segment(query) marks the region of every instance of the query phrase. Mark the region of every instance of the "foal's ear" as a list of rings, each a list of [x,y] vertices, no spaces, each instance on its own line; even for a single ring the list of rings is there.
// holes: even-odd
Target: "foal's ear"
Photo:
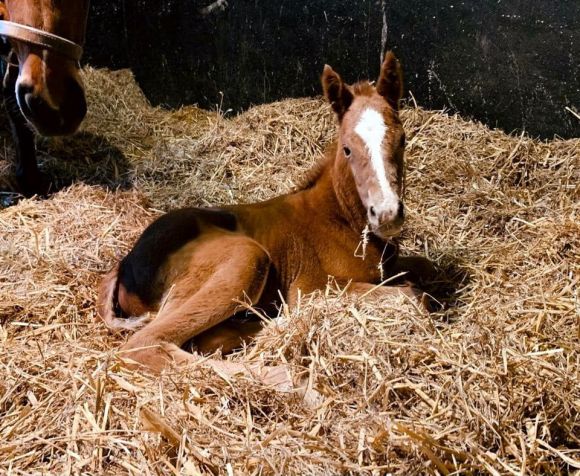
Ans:
[[[343,82],[341,78],[329,65],[325,65],[321,80],[325,96],[331,104],[340,121],[351,104],[353,99],[353,95],[346,84]]]
[[[391,107],[395,110],[399,110],[399,102],[403,93],[403,84],[402,69],[399,62],[392,51],[388,51],[382,64],[379,78],[376,85],[377,92],[385,98]]]

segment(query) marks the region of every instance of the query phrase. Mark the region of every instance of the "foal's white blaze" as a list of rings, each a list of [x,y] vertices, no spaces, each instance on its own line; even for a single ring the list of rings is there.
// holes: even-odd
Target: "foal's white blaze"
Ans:
[[[368,108],[363,111],[357,124],[354,130],[361,138],[364,142],[370,154],[371,164],[377,178],[382,194],[382,199],[375,205],[385,209],[394,207],[398,208],[398,198],[396,194],[392,189],[386,176],[382,146],[388,128],[384,122],[382,114],[372,108]]]

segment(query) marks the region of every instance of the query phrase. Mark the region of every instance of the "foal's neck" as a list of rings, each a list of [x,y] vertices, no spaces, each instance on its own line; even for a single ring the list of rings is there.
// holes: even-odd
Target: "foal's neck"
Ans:
[[[328,149],[322,162],[318,164],[312,172],[312,178],[305,191],[312,206],[327,216],[332,217],[341,222],[347,224],[351,230],[360,236],[367,224],[366,210],[360,200],[350,168],[346,161],[338,159],[337,140]]]
[[[336,141],[327,151],[324,160],[312,171],[311,180],[301,193],[308,204],[308,208],[319,216],[324,217],[321,221],[325,227],[325,236],[332,239],[336,239],[343,243],[364,243],[361,250],[354,244],[353,254],[360,252],[362,258],[381,264],[383,272],[387,272],[398,252],[398,246],[396,240],[385,241],[372,233],[365,233],[368,223],[366,210],[359,197],[355,182],[349,165],[342,157],[338,157],[338,149]],[[335,224],[335,230],[328,229],[329,221]]]

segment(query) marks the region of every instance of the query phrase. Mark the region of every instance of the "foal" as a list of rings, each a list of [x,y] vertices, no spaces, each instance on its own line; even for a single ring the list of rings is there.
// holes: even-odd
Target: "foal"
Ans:
[[[390,240],[400,232],[404,219],[402,199],[405,135],[397,112],[402,90],[402,72],[398,61],[390,51],[384,60],[376,87],[365,81],[348,87],[330,66],[325,66],[322,77],[323,90],[337,116],[340,126],[338,137],[306,185],[299,191],[259,203],[206,209],[189,208],[172,211],[153,222],[143,233],[132,250],[103,280],[98,303],[99,314],[109,327],[134,329],[144,324],[146,312],[157,312],[155,319],[133,334],[123,348],[126,356],[139,363],[158,370],[170,362],[189,362],[199,359],[181,348],[190,340],[203,354],[219,349],[227,353],[260,330],[257,321],[240,320],[236,314],[248,308],[244,302],[269,313],[275,312],[280,294],[289,305],[295,304],[299,292],[306,293],[325,287],[330,275],[354,292],[367,292],[393,273],[398,247]],[[394,287],[378,286],[376,292],[389,295],[402,293],[418,298],[421,294],[410,286]],[[370,230],[363,257],[357,253],[363,230],[368,226]],[[226,362],[213,365],[223,370]],[[234,373],[241,368],[227,367]]]

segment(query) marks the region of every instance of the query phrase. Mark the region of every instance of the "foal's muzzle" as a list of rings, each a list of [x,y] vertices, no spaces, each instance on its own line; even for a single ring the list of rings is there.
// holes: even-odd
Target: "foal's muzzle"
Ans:
[[[384,238],[396,235],[400,232],[405,219],[405,215],[403,202],[399,200],[398,202],[390,203],[385,203],[377,205],[371,205],[368,209],[368,220],[372,231],[377,235]]]

